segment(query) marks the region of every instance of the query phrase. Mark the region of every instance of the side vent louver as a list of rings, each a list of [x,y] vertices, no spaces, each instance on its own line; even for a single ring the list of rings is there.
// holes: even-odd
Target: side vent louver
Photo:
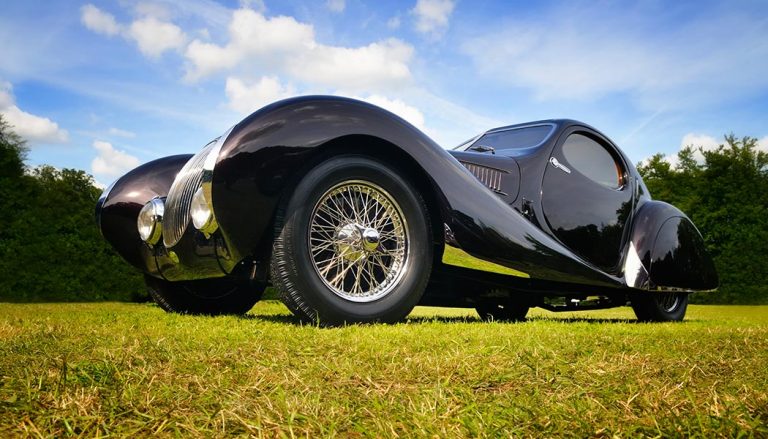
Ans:
[[[503,193],[501,187],[502,177],[503,171],[493,168],[462,161],[461,163],[479,180],[490,189],[498,193]]]

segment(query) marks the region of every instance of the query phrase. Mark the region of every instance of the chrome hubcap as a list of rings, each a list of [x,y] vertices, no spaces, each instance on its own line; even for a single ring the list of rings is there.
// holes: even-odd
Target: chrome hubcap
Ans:
[[[351,223],[340,228],[336,234],[336,243],[335,245],[337,253],[349,261],[354,262],[366,256],[366,253],[371,253],[376,251],[379,246],[380,236],[378,231],[373,228],[367,228],[355,223]]]
[[[660,306],[665,312],[671,312],[675,311],[678,306],[680,300],[678,294],[673,292],[669,292],[665,293],[658,293],[656,297],[657,302]]]
[[[362,230],[361,234],[362,240],[362,246],[365,251],[369,252],[373,252],[378,248],[380,240],[380,236],[379,232],[375,229],[371,228],[367,228]]]
[[[407,225],[400,206],[384,189],[372,183],[363,181],[348,181],[335,186],[325,193],[314,207],[308,235],[308,245],[314,269],[326,286],[339,296],[350,301],[367,302],[377,300],[392,291],[405,273],[408,265],[408,240]]]

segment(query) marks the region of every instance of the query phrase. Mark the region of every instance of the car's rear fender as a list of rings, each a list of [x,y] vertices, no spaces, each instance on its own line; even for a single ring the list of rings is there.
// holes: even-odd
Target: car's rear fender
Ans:
[[[624,274],[627,286],[640,289],[670,291],[708,291],[716,289],[719,281],[713,261],[706,249],[702,236],[687,216],[678,209],[667,203],[653,200],[643,203],[635,214],[631,235],[624,266]]]

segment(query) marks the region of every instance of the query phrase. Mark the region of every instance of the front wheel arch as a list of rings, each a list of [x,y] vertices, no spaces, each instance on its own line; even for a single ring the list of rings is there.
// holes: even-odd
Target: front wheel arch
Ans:
[[[433,267],[440,264],[445,243],[445,233],[444,224],[448,222],[447,203],[446,198],[428,174],[404,148],[375,136],[361,134],[338,137],[319,146],[309,162],[292,174],[281,194],[274,212],[269,230],[273,230],[280,217],[280,206],[285,205],[292,195],[302,178],[323,162],[337,156],[348,155],[363,157],[380,161],[394,168],[410,181],[423,198],[428,212],[431,226],[434,249],[433,254]],[[275,236],[266,234],[253,252],[255,260],[269,260]]]

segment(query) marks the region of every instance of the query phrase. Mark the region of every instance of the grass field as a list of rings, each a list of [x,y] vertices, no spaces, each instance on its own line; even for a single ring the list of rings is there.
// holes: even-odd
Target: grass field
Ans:
[[[0,436],[134,435],[197,436],[243,435],[270,436],[438,436],[694,436],[768,436],[768,307],[690,306],[688,320],[681,324],[636,324],[629,308],[567,315],[534,310],[528,323],[480,323],[471,311],[418,308],[404,324],[356,326],[328,329],[297,325],[280,303],[269,301],[258,304],[247,318],[172,316],[151,305],[107,303],[83,304],[0,304]]]

